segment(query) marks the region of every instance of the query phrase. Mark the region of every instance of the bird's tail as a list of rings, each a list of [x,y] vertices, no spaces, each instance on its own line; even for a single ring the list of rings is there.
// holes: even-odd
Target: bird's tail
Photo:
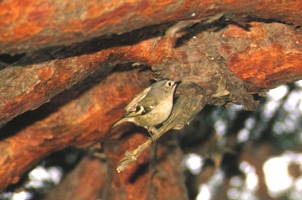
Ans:
[[[129,120],[127,118],[123,118],[119,120],[112,125],[112,129],[113,128],[117,126],[120,125],[120,124],[125,122]]]

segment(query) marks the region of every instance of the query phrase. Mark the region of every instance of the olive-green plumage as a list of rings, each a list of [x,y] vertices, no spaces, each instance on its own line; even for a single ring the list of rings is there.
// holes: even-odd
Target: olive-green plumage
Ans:
[[[135,97],[128,105],[125,109],[126,109],[126,113],[120,120],[116,122],[113,126],[114,127],[124,122],[132,122],[139,126],[144,127],[148,129],[164,122],[170,115],[172,111],[173,105],[173,97],[176,86],[176,82],[169,80],[163,80],[154,83],[153,85],[147,88],[143,91],[137,95]]]

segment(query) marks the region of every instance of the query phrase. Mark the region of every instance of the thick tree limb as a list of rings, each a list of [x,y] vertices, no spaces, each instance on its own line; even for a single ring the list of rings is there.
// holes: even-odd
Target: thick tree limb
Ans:
[[[171,197],[178,200],[187,199],[187,193],[184,184],[184,177],[181,164],[182,157],[182,153],[177,145],[176,141],[170,138],[164,138],[164,142],[158,142],[152,147],[143,152],[136,162],[129,165],[126,171],[120,174],[119,174],[114,170],[126,149],[133,150],[133,147],[137,146],[145,140],[145,136],[136,134],[121,143],[113,145],[109,143],[105,147],[111,162],[110,168],[112,171],[113,178],[111,187],[109,188],[110,196],[106,199],[118,199],[121,197],[125,199],[170,199]],[[177,162],[178,166],[174,166]],[[168,192],[166,188],[170,188]]]
[[[0,4],[0,53],[14,53],[35,50],[51,46],[63,45],[67,45],[91,39],[97,37],[114,34],[120,34],[151,25],[169,22],[175,22],[187,19],[195,19],[207,17],[221,13],[231,13],[230,16],[236,15],[242,17],[248,16],[260,19],[273,19],[278,21],[289,22],[295,25],[302,25],[301,13],[302,11],[302,1],[275,1],[267,3],[265,0],[259,1],[231,1],[225,2],[220,0],[194,1],[180,1],[176,0],[170,1],[155,1],[151,2],[142,0],[128,1],[121,1],[117,0],[111,1],[74,1],[66,0],[62,1],[40,0],[36,1],[28,0],[25,4],[23,0],[15,1],[3,0]]]
[[[0,80],[1,87],[0,92],[0,122],[4,123],[16,116],[26,111],[37,107],[59,93],[100,68],[106,73],[112,70],[111,66],[119,62],[138,62],[153,66],[154,70],[160,72],[161,77],[177,80],[196,82],[201,86],[206,86],[216,75],[219,80],[219,75],[227,72],[224,70],[216,71],[220,69],[219,59],[224,58],[228,68],[232,70],[236,76],[245,81],[250,92],[260,92],[284,83],[301,79],[302,65],[300,61],[302,57],[302,38],[299,32],[288,26],[276,23],[269,24],[253,23],[248,31],[236,26],[231,26],[227,29],[212,33],[204,32],[195,32],[187,34],[194,36],[187,45],[183,45],[177,48],[173,47],[177,38],[170,37],[150,39],[136,44],[112,48],[85,55],[55,60],[24,67],[9,67],[0,71],[0,77],[5,77]],[[228,90],[238,91],[237,84],[233,81],[227,80]],[[92,44],[97,46],[104,43],[102,39]],[[210,66],[218,69],[214,72]],[[129,36],[130,40],[137,35]],[[38,57],[40,52],[32,57]],[[62,55],[67,51],[61,50]],[[187,72],[181,69],[188,68]],[[74,48],[72,52],[78,51]],[[242,103],[237,99],[241,97],[236,97],[238,102]]]
[[[97,52],[75,57],[65,58],[24,67],[9,67],[0,71],[1,77],[6,74],[7,78],[15,74],[14,79],[1,79],[2,83],[1,94],[2,101],[1,114],[2,120],[6,121],[22,113],[39,105],[66,88],[96,70],[98,66],[101,71],[97,72],[103,76],[109,73],[106,67],[122,61],[143,62],[151,66],[157,72],[158,76],[175,80],[182,80],[183,83],[192,82],[206,89],[206,95],[217,95],[217,91],[224,87],[227,92],[222,94],[231,94],[230,99],[234,102],[244,103],[250,101],[242,99],[242,93],[237,93],[244,88],[240,79],[236,79],[228,68],[233,69],[235,75],[246,81],[248,89],[252,92],[259,92],[286,82],[302,79],[302,63],[297,61],[301,59],[301,37],[295,29],[278,23],[265,24],[259,23],[252,23],[249,32],[239,27],[233,26],[214,32],[200,32],[197,25],[194,30],[184,34],[191,36],[186,43],[175,48],[175,40],[179,41],[184,39],[173,36],[146,40],[139,43],[127,46],[114,47]],[[79,94],[79,89],[75,88],[76,93],[70,100],[70,91],[57,97],[58,101],[66,103],[65,105],[58,106],[56,112],[49,114],[39,121],[33,122],[25,128],[19,125],[17,130],[11,130],[18,121],[9,124],[1,130],[1,136],[7,138],[0,141],[1,156],[0,160],[1,166],[2,190],[7,184],[17,182],[21,174],[48,153],[72,145],[85,145],[105,137],[112,123],[120,117],[121,113],[114,115],[116,107],[122,108],[138,90],[135,80],[145,80],[144,76],[138,74],[131,78],[124,72],[120,75],[116,73],[82,95]],[[209,103],[216,105],[223,105],[227,99],[221,98]],[[24,82],[12,80],[29,80]],[[226,85],[219,86],[220,82]],[[279,62],[266,62],[270,60]],[[221,81],[222,76],[226,81]],[[282,32],[287,34],[278,35]],[[274,33],[278,36],[273,38]],[[97,65],[102,62],[101,66]],[[251,59],[251,63],[247,62]]]
[[[169,139],[169,145],[157,144],[155,148],[151,148],[144,152],[139,158],[137,162],[132,164],[124,174],[117,174],[114,169],[120,157],[124,150],[134,145],[138,145],[147,138],[143,134],[136,133],[127,138],[127,140],[110,142],[105,145],[106,152],[102,153],[101,159],[91,157],[85,157],[77,166],[60,184],[52,189],[46,199],[49,200],[58,199],[62,200],[75,199],[104,199],[108,200],[119,199],[166,199],[173,196],[176,199],[183,200],[187,199],[186,190],[184,183],[184,177],[181,165],[175,166],[175,163],[181,163],[182,153],[173,140]],[[167,190],[167,187],[172,189]]]
[[[117,62],[130,61],[135,57],[137,50],[130,47],[117,47],[90,54],[79,56],[54,60],[28,66],[21,63],[17,66],[9,67],[0,71],[0,82],[1,86],[0,91],[0,125],[10,120],[14,117],[28,110],[34,109],[38,107],[42,104],[50,100],[54,96],[75,84],[89,75],[99,70],[105,75],[109,73]],[[30,57],[24,62],[33,63],[41,56],[41,52],[37,52]],[[138,52],[141,59],[149,53],[145,51]],[[138,50],[143,49],[144,43],[138,45]]]
[[[6,138],[2,138],[0,142],[0,155],[1,153],[0,164],[1,165],[0,174],[1,178],[0,187],[1,192],[8,184],[17,182],[22,174],[46,155],[52,152],[66,147],[71,145],[86,146],[94,143],[109,136],[111,126],[115,120],[121,116],[123,107],[130,99],[128,98],[143,89],[142,85],[146,86],[149,79],[144,73],[139,73],[136,71],[124,72],[122,77],[117,73],[110,75],[92,88],[78,95],[77,87],[74,91],[69,91],[58,96],[57,102],[53,102],[40,109],[41,115],[38,111],[33,113],[33,117],[26,115],[22,118],[14,120],[1,130],[2,137],[5,133]],[[30,121],[24,126],[21,125],[29,118]],[[60,107],[55,107],[57,103]],[[35,121],[36,116],[39,120]],[[62,105],[62,99],[64,104]]]

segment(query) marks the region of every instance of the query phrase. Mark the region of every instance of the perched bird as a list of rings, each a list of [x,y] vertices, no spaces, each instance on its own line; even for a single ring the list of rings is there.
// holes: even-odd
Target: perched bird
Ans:
[[[157,125],[163,123],[170,115],[172,111],[173,105],[173,97],[176,86],[176,82],[169,80],[163,80],[154,83],[154,84],[147,88],[143,91],[135,96],[133,100],[129,103],[125,109],[126,110],[126,114],[111,127],[114,127],[124,122],[132,122],[139,126],[146,128],[150,133],[150,129],[152,129]]]

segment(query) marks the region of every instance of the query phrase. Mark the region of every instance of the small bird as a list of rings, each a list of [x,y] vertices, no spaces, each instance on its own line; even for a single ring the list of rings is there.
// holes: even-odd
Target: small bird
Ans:
[[[149,132],[154,129],[154,126],[158,125],[164,122],[170,115],[172,111],[173,105],[173,97],[175,89],[177,85],[176,82],[169,80],[162,80],[155,83],[138,94],[134,98],[125,108],[126,114],[112,126],[112,128],[124,122],[132,122],[139,126],[146,128]]]

